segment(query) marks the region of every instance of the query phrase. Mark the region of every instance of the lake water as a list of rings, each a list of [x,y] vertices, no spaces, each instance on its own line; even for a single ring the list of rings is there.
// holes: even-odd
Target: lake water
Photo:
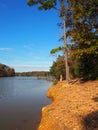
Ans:
[[[39,80],[35,77],[9,77],[7,78],[0,78],[0,130],[37,130],[38,124],[40,123],[41,117],[41,111],[42,107],[48,104],[50,104],[51,100],[47,98],[46,97],[46,93],[48,89],[51,85],[53,83],[43,80]]]

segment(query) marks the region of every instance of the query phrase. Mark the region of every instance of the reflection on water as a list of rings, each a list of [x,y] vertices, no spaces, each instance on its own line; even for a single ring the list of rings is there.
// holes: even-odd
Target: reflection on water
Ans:
[[[41,108],[47,104],[48,104],[52,101],[48,100],[45,95],[48,88],[52,83],[44,80],[37,80],[37,78],[35,77],[15,77],[11,78],[0,78],[0,130],[36,130],[38,125],[40,121],[41,115]]]
[[[0,78],[0,98],[6,97],[8,95],[12,96],[10,95],[13,94],[13,87],[12,86],[14,85],[10,85],[14,83],[10,83],[11,81],[12,80],[7,80],[10,78],[6,78],[6,82],[4,78]]]

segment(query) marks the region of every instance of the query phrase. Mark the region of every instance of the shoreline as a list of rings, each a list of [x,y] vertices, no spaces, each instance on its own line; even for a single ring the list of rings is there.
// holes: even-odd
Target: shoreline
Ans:
[[[42,108],[42,116],[41,121],[39,125],[38,130],[98,130],[98,80],[96,81],[90,81],[83,83],[76,82],[71,84],[67,86],[65,81],[59,82],[57,84],[50,87],[47,93],[47,97],[52,99],[53,100],[52,103]]]

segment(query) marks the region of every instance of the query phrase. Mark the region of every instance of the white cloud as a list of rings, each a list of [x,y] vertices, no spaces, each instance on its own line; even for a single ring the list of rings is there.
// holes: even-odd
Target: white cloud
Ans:
[[[13,49],[11,48],[0,48],[0,51],[11,51]]]
[[[34,48],[34,44],[25,44],[24,47],[26,49],[32,50]]]

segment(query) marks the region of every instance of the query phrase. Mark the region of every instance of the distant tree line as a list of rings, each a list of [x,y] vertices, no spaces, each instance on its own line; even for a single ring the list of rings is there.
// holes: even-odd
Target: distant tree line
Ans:
[[[4,77],[15,76],[15,72],[14,68],[12,68],[4,64],[1,64],[0,62],[0,77]]]
[[[18,72],[17,71],[16,76],[32,76],[41,77],[39,76],[44,77],[49,76],[51,74],[47,71],[33,71],[31,72]]]

